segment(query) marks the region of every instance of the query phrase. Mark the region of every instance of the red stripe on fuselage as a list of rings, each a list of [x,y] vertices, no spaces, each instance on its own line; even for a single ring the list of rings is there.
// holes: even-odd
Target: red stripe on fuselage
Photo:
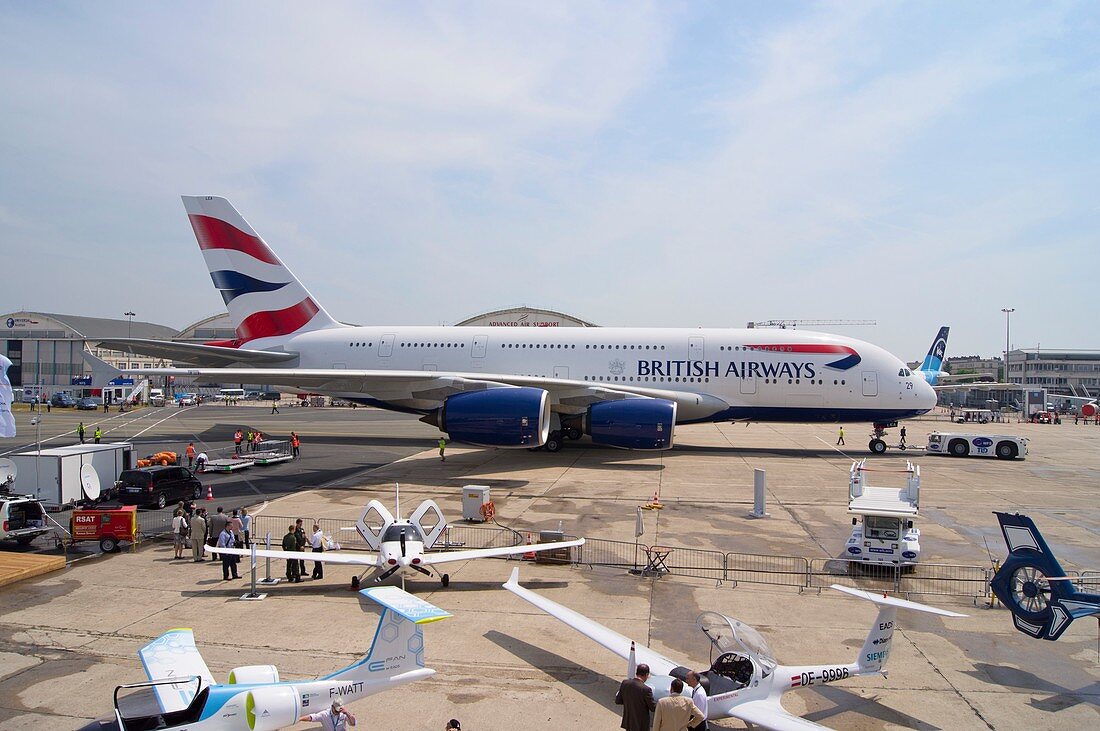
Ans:
[[[301,302],[284,310],[257,312],[247,317],[236,330],[238,337],[235,342],[242,344],[247,341],[263,338],[293,333],[305,325],[319,312],[319,308],[311,298],[307,298]]]
[[[280,261],[260,238],[247,234],[226,221],[192,213],[189,218],[201,250],[226,249],[240,251],[268,264],[281,265]]]

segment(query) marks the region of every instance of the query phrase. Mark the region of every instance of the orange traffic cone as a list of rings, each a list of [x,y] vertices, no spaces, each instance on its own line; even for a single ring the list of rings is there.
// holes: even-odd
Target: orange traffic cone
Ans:
[[[534,551],[528,551],[525,552],[522,556],[522,560],[535,560],[536,556]],[[526,545],[532,545],[531,536],[528,532]]]
[[[208,484],[207,494],[205,499],[208,501],[213,501],[214,499],[212,488],[212,484]]]

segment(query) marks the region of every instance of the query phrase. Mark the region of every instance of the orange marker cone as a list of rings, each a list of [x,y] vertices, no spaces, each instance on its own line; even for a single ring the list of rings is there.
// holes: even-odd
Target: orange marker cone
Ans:
[[[213,501],[214,499],[212,488],[212,484],[208,484],[207,494],[205,499],[208,501]]]
[[[535,560],[536,556],[534,551],[526,551],[522,556],[523,560]],[[526,545],[532,545],[531,536],[528,532]]]

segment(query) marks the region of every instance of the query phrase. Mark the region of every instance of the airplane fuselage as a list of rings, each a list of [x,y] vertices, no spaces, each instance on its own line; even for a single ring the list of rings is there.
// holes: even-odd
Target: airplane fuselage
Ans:
[[[579,381],[616,390],[645,389],[706,395],[694,408],[679,408],[677,423],[742,420],[816,422],[883,422],[923,415],[936,404],[935,393],[922,376],[890,353],[867,342],[829,334],[790,330],[746,329],[463,327],[371,327],[321,329],[278,338],[278,350],[299,353],[299,359],[286,365],[302,369],[393,370],[495,375],[499,374]],[[363,393],[332,393],[380,407],[428,411],[389,403],[383,398],[363,398]],[[277,345],[260,340],[247,345],[259,349]]]

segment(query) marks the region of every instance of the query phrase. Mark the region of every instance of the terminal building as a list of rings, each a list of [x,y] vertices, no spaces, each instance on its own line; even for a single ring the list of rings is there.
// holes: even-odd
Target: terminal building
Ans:
[[[1100,350],[1087,350],[1071,349],[1059,350],[1047,348],[1011,350],[1008,355],[1008,382],[1025,386],[1041,387],[1053,394],[1086,397],[1095,397],[1100,394]]]

